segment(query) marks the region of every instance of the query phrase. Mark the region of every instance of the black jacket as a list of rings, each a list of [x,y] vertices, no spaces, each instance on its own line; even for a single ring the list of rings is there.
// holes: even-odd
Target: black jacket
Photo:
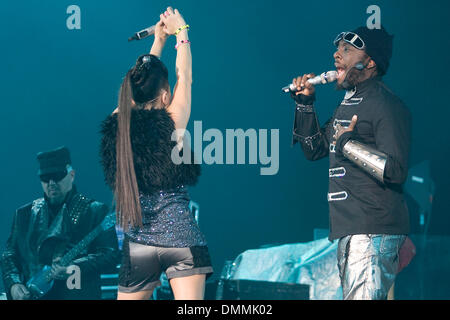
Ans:
[[[53,215],[46,197],[38,199],[16,210],[13,222],[12,231],[7,241],[5,250],[2,255],[0,262],[4,284],[8,299],[11,299],[11,286],[17,283],[21,283],[25,285],[30,278],[45,265],[50,265],[55,258],[61,257],[79,242],[97,226],[101,223],[108,212],[107,206],[79,194],[74,186],[71,192],[67,195],[64,205]],[[99,235],[72,263],[80,267],[81,275],[81,289],[68,290],[66,281],[56,281],[53,287],[44,299],[101,299],[100,280],[100,273],[115,272],[119,258],[118,243],[115,228],[110,228]]]
[[[409,215],[403,195],[403,186],[408,174],[408,162],[411,139],[411,115],[400,99],[393,94],[378,77],[364,81],[357,86],[353,92],[348,92],[341,104],[335,111],[333,116],[321,128],[312,105],[314,98],[301,96],[297,99],[297,109],[295,115],[293,135],[294,144],[299,142],[307,159],[314,161],[329,156],[329,192],[328,197],[330,213],[330,240],[353,234],[407,234],[409,230]],[[342,148],[349,139],[353,139],[387,154],[387,161],[384,174],[384,183],[381,183],[342,155]],[[354,132],[344,133],[336,142],[333,137],[337,123],[347,128],[355,114],[358,118]]]

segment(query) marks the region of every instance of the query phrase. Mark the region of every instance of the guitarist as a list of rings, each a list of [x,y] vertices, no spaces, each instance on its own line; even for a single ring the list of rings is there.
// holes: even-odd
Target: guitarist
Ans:
[[[46,265],[51,267],[50,276],[55,281],[50,290],[42,299],[54,300],[101,299],[100,280],[100,274],[114,271],[119,259],[117,238],[114,228],[102,231],[78,257],[69,264],[79,267],[80,288],[68,287],[67,280],[70,275],[67,269],[68,265],[62,265],[58,263],[62,256],[72,248],[101,223],[108,212],[107,206],[99,202],[92,200],[77,192],[74,182],[75,172],[72,168],[69,150],[65,146],[55,150],[38,153],[37,158],[40,166],[39,175],[44,193],[44,197],[36,200],[18,209],[15,214],[11,233],[7,241],[6,248],[0,259],[0,263],[7,299],[19,300],[34,299],[33,292],[26,283]]]

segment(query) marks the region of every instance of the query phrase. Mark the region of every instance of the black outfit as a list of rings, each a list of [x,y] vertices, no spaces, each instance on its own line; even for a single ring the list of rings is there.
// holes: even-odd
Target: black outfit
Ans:
[[[176,150],[176,142],[170,139],[176,128],[173,121],[166,109],[133,109],[131,113],[130,133],[136,177],[139,190],[143,221],[143,227],[130,228],[126,233],[123,252],[123,259],[119,277],[119,291],[129,293],[153,289],[160,283],[159,278],[162,271],[166,272],[168,279],[199,274],[210,276],[213,272],[206,240],[199,228],[189,207],[190,198],[188,193],[187,186],[196,184],[200,173],[199,164],[175,164],[171,158],[172,150]],[[116,170],[116,144],[118,125],[116,113],[104,119],[102,126],[101,159],[107,184],[114,190]],[[191,152],[192,163],[194,158],[189,146],[185,146],[180,153]]]
[[[329,192],[328,197],[330,213],[330,241],[347,235],[364,234],[387,234],[400,235],[409,233],[409,218],[406,204],[404,200],[402,186],[407,177],[411,132],[411,115],[399,98],[394,95],[378,77],[363,81],[352,91],[348,91],[340,106],[335,111],[333,117],[320,128],[313,104],[315,97],[295,96],[297,104],[293,134],[293,143],[300,142],[306,158],[312,161],[329,156]],[[343,156],[342,148],[351,138],[388,155],[384,175],[384,183],[381,183]],[[336,124],[348,127],[354,114],[358,119],[354,131],[342,135],[336,143],[333,139]]]
[[[6,249],[3,254],[0,262],[4,284],[8,299],[12,299],[10,289],[12,285],[20,283],[25,285],[29,279],[45,265],[51,265],[54,260],[61,257],[77,244],[88,234],[103,221],[108,212],[107,206],[88,198],[77,192],[74,185],[62,205],[58,207],[52,207],[46,197],[38,199],[18,209],[15,214],[11,234],[7,240]],[[119,260],[118,242],[114,227],[108,230],[101,232],[99,236],[71,263],[80,267],[81,277],[81,289],[67,289],[66,280],[56,280],[53,287],[43,299],[53,299],[82,300],[101,299],[100,274],[114,272]]]

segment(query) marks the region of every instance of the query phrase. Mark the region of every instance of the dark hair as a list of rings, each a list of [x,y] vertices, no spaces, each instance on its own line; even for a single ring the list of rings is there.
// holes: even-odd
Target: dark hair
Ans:
[[[161,89],[168,89],[168,71],[164,64],[154,55],[142,55],[137,60],[136,65],[129,70],[126,75],[121,86],[119,95],[118,118],[118,127],[116,149],[116,161],[117,165],[116,170],[115,195],[117,216],[117,223],[126,231],[130,226],[135,227],[142,226],[142,216],[139,198],[139,190],[134,165],[134,160],[130,134],[130,130],[131,112],[132,108],[144,108],[146,103],[158,97]],[[135,101],[136,105],[132,107],[132,99]]]

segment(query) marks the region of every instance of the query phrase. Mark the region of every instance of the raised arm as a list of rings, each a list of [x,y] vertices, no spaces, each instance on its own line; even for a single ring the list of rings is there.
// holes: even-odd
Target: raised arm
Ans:
[[[155,36],[153,44],[150,51],[150,54],[157,56],[159,58],[161,58],[162,52],[164,47],[166,43],[166,41],[169,35],[164,31],[164,24],[162,20],[161,20],[156,24],[155,29]]]
[[[330,120],[326,122],[324,126],[320,127],[317,115],[314,109],[313,103],[315,99],[315,87],[306,81],[316,75],[313,74],[306,74],[293,80],[293,84],[300,90],[295,93],[291,93],[291,96],[294,100],[296,104],[296,109],[294,118],[293,137],[293,144],[299,142],[301,146],[306,158],[311,161],[319,160],[329,155],[329,150],[330,144],[326,135],[326,131],[330,123]]]
[[[170,6],[165,13],[160,16],[161,19],[164,25],[164,31],[169,35],[175,35],[177,40],[177,49],[176,66],[177,82],[174,89],[172,101],[168,108],[168,110],[174,121],[176,129],[185,129],[189,120],[191,108],[192,67],[192,58],[188,34],[188,30],[186,22],[177,9],[173,10]]]

